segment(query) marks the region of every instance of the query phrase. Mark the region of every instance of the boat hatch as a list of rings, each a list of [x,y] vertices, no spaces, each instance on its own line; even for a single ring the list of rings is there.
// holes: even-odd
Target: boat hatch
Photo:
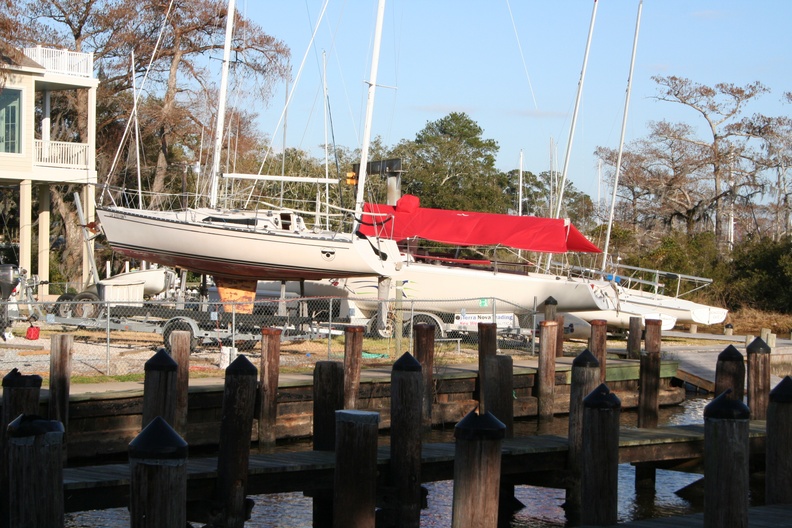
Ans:
[[[281,228],[285,231],[289,231],[300,232],[306,229],[303,218],[296,214],[288,212],[280,212],[280,218]]]

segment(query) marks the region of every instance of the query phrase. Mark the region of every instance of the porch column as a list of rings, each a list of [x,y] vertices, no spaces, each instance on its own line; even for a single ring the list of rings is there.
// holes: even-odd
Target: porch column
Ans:
[[[88,169],[92,174],[96,167],[96,123],[97,89],[95,85],[94,87],[88,89],[88,100],[87,109],[88,113],[87,120],[87,132],[85,141],[88,145]],[[93,210],[94,200],[91,200],[91,211]],[[93,212],[91,212],[91,216],[93,216]]]
[[[51,203],[50,186],[48,183],[38,184],[39,209],[38,218],[38,275],[41,281],[49,281],[50,275],[49,271],[50,255],[50,229]],[[49,293],[48,284],[43,284],[38,287],[39,299],[42,302]]]
[[[20,218],[19,247],[19,267],[31,272],[32,250],[32,184],[31,180],[21,180],[19,190],[20,194],[19,209]]]
[[[82,196],[83,212],[86,223],[89,224],[95,221],[95,195],[93,186],[89,185],[84,185],[82,189]],[[93,279],[92,274],[91,261],[93,250],[90,255],[84,249],[83,254],[82,284],[86,287],[91,284]],[[92,249],[95,246],[92,240],[90,243]]]

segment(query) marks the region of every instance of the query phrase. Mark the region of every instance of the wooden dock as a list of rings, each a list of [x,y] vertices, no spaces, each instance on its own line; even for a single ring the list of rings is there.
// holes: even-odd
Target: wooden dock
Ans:
[[[247,494],[252,495],[300,491],[307,492],[332,488],[335,454],[331,452],[303,451],[250,455]],[[703,454],[704,424],[643,429],[621,428],[619,463],[653,463],[665,469],[695,470]],[[555,435],[540,435],[504,440],[502,446],[502,474],[515,484],[530,484],[559,487],[566,474],[567,452],[567,438]],[[130,477],[128,464],[111,464],[99,466],[73,467],[64,469],[65,511],[70,512],[128,506]],[[423,482],[454,480],[454,442],[423,444],[421,477]],[[195,504],[205,503],[212,498],[217,471],[217,458],[207,457],[188,459],[188,502]],[[759,455],[764,454],[765,421],[752,421],[750,425],[751,453]],[[390,453],[389,445],[378,448],[379,484],[386,483]]]

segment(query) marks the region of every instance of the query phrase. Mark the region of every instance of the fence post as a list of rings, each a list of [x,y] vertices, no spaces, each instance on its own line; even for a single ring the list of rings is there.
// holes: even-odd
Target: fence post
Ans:
[[[591,328],[590,349],[592,353],[598,360],[600,368],[600,383],[606,383],[606,365],[607,343],[607,321],[598,319],[590,321]]]
[[[707,405],[704,410],[704,504],[703,527],[708,528],[718,528],[726,526],[737,528],[748,527],[749,463],[749,428],[750,410],[743,402],[729,398],[727,390]]]
[[[581,482],[582,466],[584,398],[594,390],[599,383],[600,374],[599,363],[596,358],[589,350],[587,348],[573,360],[571,376],[568,437],[569,450],[568,458],[571,477],[569,486],[566,490],[566,503],[565,507],[568,520],[574,525],[579,521],[581,504]]]
[[[770,388],[770,349],[762,338],[756,338],[747,347],[748,404],[751,414],[751,419],[758,420],[763,420],[766,416],[768,399]]]
[[[336,434],[336,411],[343,410],[344,400],[344,367],[342,363],[335,361],[318,361],[314,369],[313,380],[313,451],[331,451],[335,450]],[[332,490],[319,489],[313,491],[313,527],[318,528],[332,528],[333,510],[333,495]]]
[[[554,414],[555,372],[555,357],[557,329],[557,322],[553,320],[545,320],[540,322],[540,348],[538,365],[537,380],[538,415],[539,421],[547,422],[552,421]]]
[[[435,330],[434,325],[426,323],[419,323],[414,325],[413,329],[414,335],[414,350],[417,361],[421,364],[423,379],[422,422],[422,427],[424,431],[429,431],[432,426],[432,408],[434,400],[434,382],[433,378],[434,370],[435,338],[434,332]]]
[[[61,528],[64,524],[63,457],[64,426],[59,422],[41,419],[38,415],[24,415],[19,416],[8,425],[9,513],[9,526],[14,527]]]
[[[792,443],[792,378],[785,376],[779,384],[770,392],[768,409],[766,421],[767,432],[766,443],[766,455],[765,504],[785,504],[792,503],[792,457],[789,452],[789,447]]]
[[[581,520],[583,524],[598,525],[611,525],[617,523],[618,505],[618,471],[619,429],[621,402],[615,394],[611,393],[607,385],[601,384],[584,399],[583,427],[582,474],[581,488],[582,502]]]
[[[627,359],[639,359],[640,356],[642,336],[642,321],[641,317],[634,316],[630,317],[629,326],[629,331],[627,343]]]
[[[187,444],[165,420],[156,416],[129,445],[128,451],[130,470],[130,497],[129,501],[130,523],[131,528],[182,527],[187,525],[186,503],[187,497]]]
[[[357,406],[357,399],[360,381],[360,374],[362,354],[362,339],[365,328],[362,326],[348,326],[345,330],[344,367],[344,409],[355,409]]]
[[[7,430],[10,423],[21,414],[34,415],[38,414],[40,403],[40,391],[42,383],[41,375],[22,375],[16,367],[3,377],[2,384],[3,391],[2,396],[2,420],[0,424],[0,481],[0,526],[5,527],[9,526],[9,499],[8,460],[8,445]]]
[[[394,487],[396,503],[394,516],[395,526],[409,528],[418,528],[420,524],[421,494],[421,434],[423,390],[423,378],[421,365],[410,353],[405,353],[393,364],[391,379],[391,418],[390,467],[391,483]]]
[[[155,417],[160,416],[173,428],[175,424],[177,398],[176,394],[177,382],[177,364],[167,353],[165,348],[159,348],[155,355],[145,363],[144,368],[145,375],[144,380],[144,391],[142,415],[142,428],[146,427]]]
[[[280,346],[282,330],[278,328],[261,328],[262,344],[260,364],[260,380],[258,428],[258,444],[260,449],[275,445],[276,441],[276,428],[277,414]]]
[[[333,527],[375,528],[377,460],[377,441],[379,414],[375,412],[368,412],[352,410],[336,411],[336,463],[334,481]]]
[[[176,403],[175,416],[173,422],[173,427],[182,438],[186,438],[187,430],[188,402],[189,386],[190,348],[192,337],[191,331],[177,330],[170,335],[171,347],[171,356],[176,363],[177,367],[176,382]]]
[[[504,425],[490,413],[480,414],[472,411],[456,425],[454,430],[455,442],[454,475],[452,515],[452,528],[480,526],[495,527],[498,520],[498,502],[501,467],[501,447],[505,429]]]
[[[744,356],[733,345],[729,345],[717,356],[714,395],[718,396],[728,389],[732,389],[729,397],[742,401],[744,397],[744,391],[746,371]]]
[[[215,493],[218,509],[213,516],[212,526],[230,528],[242,528],[252,508],[252,501],[246,498],[245,491],[247,480],[257,381],[257,368],[243,355],[239,355],[226,370],[222,409],[223,420],[221,424],[218,454],[218,473]]]

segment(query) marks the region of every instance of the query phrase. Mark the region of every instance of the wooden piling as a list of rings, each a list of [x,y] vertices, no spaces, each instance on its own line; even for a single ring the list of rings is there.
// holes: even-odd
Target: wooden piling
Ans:
[[[563,351],[564,337],[564,316],[560,314],[557,314],[555,320],[557,323],[556,351],[555,357],[563,357],[564,355]]]
[[[246,498],[245,489],[247,480],[257,383],[257,369],[244,355],[240,355],[227,367],[223,397],[223,404],[218,453],[218,473],[215,491],[217,510],[213,518],[212,526],[227,528],[242,528],[248,516],[251,503]]]
[[[496,323],[478,323],[478,390],[479,412],[482,413],[486,412],[486,406],[485,393],[483,389],[484,380],[486,379],[486,358],[497,356],[497,327]]]
[[[771,350],[761,338],[756,338],[747,347],[747,382],[748,404],[751,414],[751,419],[758,420],[764,420],[766,417],[769,393],[770,391],[770,352]]]
[[[141,430],[146,427],[155,417],[160,416],[175,430],[175,422],[177,398],[176,394],[177,386],[177,365],[173,358],[168,354],[165,348],[161,346],[152,358],[147,361],[144,366],[144,388]]]
[[[537,377],[538,421],[549,422],[553,420],[555,403],[554,399],[555,385],[555,357],[557,329],[557,322],[545,320],[540,322],[540,346]]]
[[[581,520],[584,525],[605,526],[617,523],[618,505],[618,485],[619,429],[621,402],[615,394],[611,393],[607,385],[601,384],[584,399],[583,426],[582,473],[581,488],[582,503]]]
[[[591,333],[589,349],[596,358],[600,366],[600,383],[606,383],[606,366],[607,344],[607,321],[603,320],[590,320],[591,329]]]
[[[627,359],[639,359],[641,350],[642,332],[642,317],[630,317],[628,338],[627,343]]]
[[[596,358],[589,350],[587,348],[573,360],[571,375],[568,439],[569,448],[568,453],[568,462],[570,470],[570,484],[566,491],[566,502],[565,507],[568,519],[574,524],[579,520],[581,505],[581,490],[583,435],[583,401],[598,385],[600,376],[599,363]]]
[[[50,365],[50,383],[49,390],[50,396],[48,412],[48,417],[52,420],[61,422],[66,430],[68,430],[68,416],[71,370],[71,362],[73,338],[72,334],[53,334],[51,338]]]
[[[187,428],[190,356],[190,346],[193,338],[191,331],[181,330],[175,330],[170,337],[170,353],[177,366],[175,397],[175,413],[172,426],[177,433],[183,438],[187,435]]]
[[[555,321],[556,319],[558,302],[550,295],[544,302],[544,320],[549,321]]]
[[[727,391],[714,399],[704,408],[704,502],[703,527],[708,528],[721,528],[725,526],[732,528],[743,528],[748,526],[749,478],[749,421],[751,412],[743,402],[728,397]]]
[[[505,427],[505,438],[512,438],[514,434],[514,378],[513,357],[500,355],[502,356],[492,356],[485,358],[486,364],[485,370],[486,378],[483,383],[484,399],[487,403],[488,412],[492,413]]]
[[[130,527],[137,528],[182,527],[187,526],[187,465],[188,445],[165,420],[158,416],[153,419],[129,445],[130,487],[129,509],[130,513]]]
[[[452,513],[452,528],[483,527],[494,527],[498,521],[498,501],[501,467],[501,447],[506,427],[489,412],[481,415],[472,410],[465,418],[456,425],[454,433],[455,440],[454,478]]]
[[[333,527],[375,528],[375,523],[377,463],[377,438],[379,417],[378,413],[353,410],[336,411],[336,463],[334,479]]]
[[[766,445],[765,484],[765,504],[785,504],[792,503],[792,456],[790,456],[789,447],[792,443],[792,378],[785,376],[779,384],[770,392],[766,423],[767,430]]]
[[[9,527],[9,496],[8,473],[8,448],[7,433],[8,425],[20,415],[36,415],[39,411],[42,377],[37,375],[22,375],[18,369],[14,368],[2,378],[2,416],[0,424],[0,527]]]
[[[266,448],[276,444],[276,425],[277,413],[280,346],[282,330],[278,328],[261,328],[262,342],[260,365],[258,432],[259,448]]]
[[[742,401],[745,394],[745,383],[746,371],[745,360],[742,354],[733,345],[729,345],[718,355],[716,366],[715,384],[714,395],[718,396],[730,388],[731,390],[729,397]]]
[[[434,401],[434,378],[435,330],[434,325],[426,323],[419,323],[414,325],[413,329],[414,337],[414,353],[417,360],[421,365],[422,369],[423,383],[422,416],[422,427],[425,432],[430,430],[432,426],[432,408]]]
[[[312,438],[314,451],[331,451],[335,450],[336,434],[336,411],[343,410],[344,400],[344,365],[336,361],[320,361],[315,364],[313,379],[313,433]],[[312,491],[313,528],[332,528],[333,514],[333,491],[320,489]]]
[[[8,425],[9,523],[11,527],[61,528],[64,524],[63,462],[64,427],[60,422],[53,420],[45,420],[35,415],[21,414]]]
[[[661,358],[660,360],[661,328],[662,321],[658,319],[647,319],[645,323],[646,327],[646,340],[645,349],[640,356],[639,376],[638,421],[638,428],[656,428],[659,420],[659,395]],[[654,490],[656,482],[656,470],[654,466],[646,464],[636,464],[635,479],[635,485],[637,490]]]
[[[640,358],[639,377],[639,385],[638,428],[657,428],[659,412],[659,397],[661,341],[660,337],[662,320],[650,319],[646,321],[646,338],[645,349]]]
[[[357,406],[357,398],[359,389],[362,354],[362,341],[365,327],[361,326],[348,326],[345,330],[344,367],[344,409],[355,409]]]
[[[394,526],[409,528],[418,528],[420,524],[421,496],[421,433],[423,398],[423,378],[421,365],[411,354],[405,353],[393,364],[391,378],[391,418],[390,465],[391,485],[395,490]]]
[[[315,364],[313,379],[313,450],[322,451],[333,451],[335,447],[335,441],[336,411],[343,409],[344,401],[344,366],[338,361],[320,361]]]

